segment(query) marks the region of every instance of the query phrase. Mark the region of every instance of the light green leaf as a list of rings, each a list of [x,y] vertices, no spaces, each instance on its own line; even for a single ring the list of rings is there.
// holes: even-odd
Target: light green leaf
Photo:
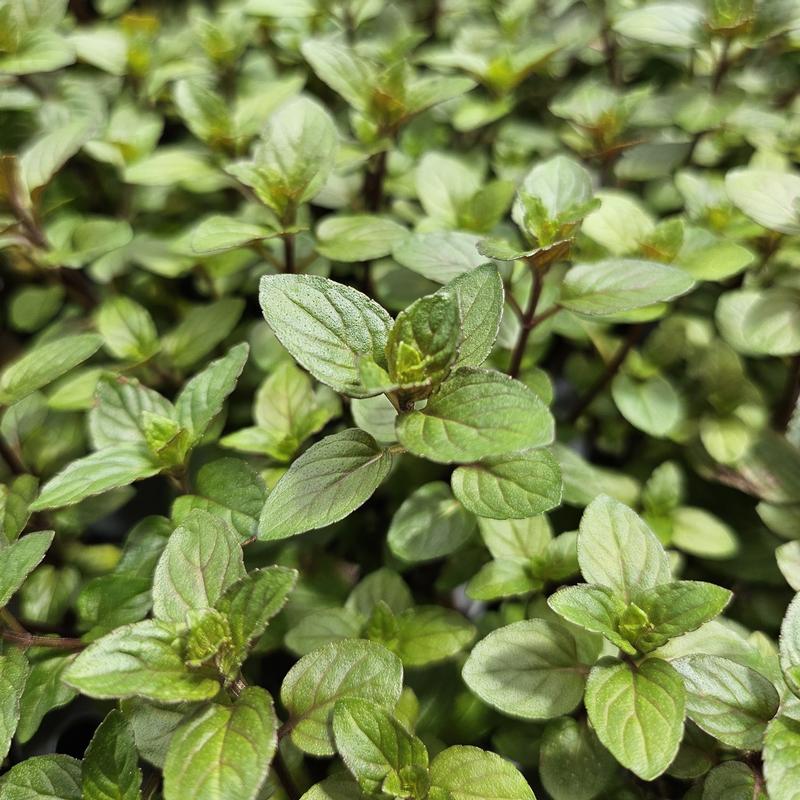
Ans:
[[[249,344],[241,343],[231,348],[225,356],[210,363],[187,382],[175,401],[176,416],[181,425],[192,432],[195,442],[201,438],[211,423],[221,410],[226,399],[234,390],[249,356]]]
[[[48,651],[30,656],[31,667],[20,702],[20,718],[16,733],[17,740],[22,744],[26,743],[36,734],[42,720],[49,711],[67,704],[77,695],[77,691],[63,683],[61,679],[62,674],[75,658],[75,654],[63,655],[56,650],[46,649]]]
[[[398,241],[393,247],[392,256],[401,265],[433,281],[444,284],[449,283],[460,276],[469,273],[486,262],[486,258],[478,252],[477,247],[480,237],[475,234],[459,231],[433,231],[429,232],[415,232]]]
[[[683,422],[685,411],[683,401],[671,382],[659,375],[640,382],[624,374],[619,374],[614,379],[611,386],[612,396],[621,414],[635,427],[656,438],[666,438]]]
[[[122,626],[93,643],[79,655],[63,674],[63,680],[70,686],[91,697],[102,699],[141,697],[168,704],[212,699],[221,687],[216,678],[201,671],[189,670],[183,662],[183,644],[175,626],[158,620],[146,620],[134,624]]]
[[[376,606],[379,602],[384,602],[394,613],[398,614],[413,606],[413,598],[407,584],[397,572],[384,567],[372,572],[359,582],[350,594],[346,602],[346,608],[368,618]]]
[[[153,580],[153,610],[156,618],[182,624],[188,610],[214,607],[229,586],[245,576],[242,549],[237,535],[230,527],[217,517],[204,511],[194,509],[171,535],[156,567]]]
[[[632,259],[610,259],[597,262],[577,265],[568,270],[562,284],[560,305],[573,312],[587,317],[610,315],[642,308],[683,295],[694,287],[694,282],[688,274],[680,269],[656,262]]]
[[[644,780],[653,780],[665,771],[677,753],[683,734],[686,697],[680,676],[670,664],[660,659],[649,659],[637,665],[613,661],[600,663],[592,669],[587,683],[585,702],[589,718],[601,742],[621,764]]]
[[[430,769],[431,786],[445,793],[444,796],[457,800],[536,800],[533,792],[521,773],[508,761],[493,752],[482,750],[476,747],[459,745],[450,747],[440,752],[432,761]]]
[[[198,225],[193,228],[191,235],[191,247],[193,252],[203,255],[212,255],[247,246],[255,242],[274,237],[279,235],[278,231],[265,226],[248,223],[231,216],[219,215],[213,215],[202,220]]]
[[[34,348],[5,368],[0,375],[0,405],[9,405],[13,404],[40,388],[52,382],[79,364],[91,357],[102,345],[102,338],[94,334],[79,334],[71,336],[65,336]]]
[[[260,288],[260,303],[265,318],[279,340],[298,362],[319,380],[341,393],[356,397],[365,397],[376,392],[364,386],[360,368],[362,363],[385,364],[384,350],[392,320],[381,306],[354,289],[317,276],[303,275],[263,276]]]
[[[486,703],[512,717],[536,720],[553,718],[571,712],[582,699],[588,667],[581,663],[575,639],[565,627],[555,622],[534,619],[520,621],[496,630],[475,645],[464,666],[462,675],[469,689]]]
[[[761,169],[742,168],[727,172],[725,186],[729,196],[735,205],[749,217],[768,229],[790,235],[800,235],[800,176],[792,173]]]
[[[64,125],[46,128],[44,133],[22,152],[20,159],[20,171],[23,184],[29,193],[46,185],[68,160],[73,157],[92,136],[94,127],[83,120],[71,120]]]
[[[405,611],[397,616],[397,630],[396,639],[391,642],[391,649],[399,656],[406,667],[424,666],[445,660],[460,652],[470,644],[475,637],[476,628],[458,612],[436,606],[416,606]]]
[[[800,542],[796,541],[792,541],[778,547],[775,552],[778,566],[787,582],[795,592],[800,592]]]
[[[614,23],[614,30],[621,35],[640,41],[652,44],[678,48],[690,48],[702,42],[704,16],[702,11],[691,3],[680,2],[653,2],[644,7],[625,11]]]
[[[465,589],[467,596],[471,599],[483,601],[492,601],[505,598],[530,594],[540,590],[543,586],[542,581],[532,576],[525,565],[516,561],[502,560],[494,560],[484,565],[469,581]]]
[[[800,723],[786,716],[779,716],[769,724],[765,737],[763,754],[765,775],[770,798],[774,800],[798,800],[800,796]]]
[[[197,800],[217,800],[223,797],[235,797],[242,800],[255,800],[269,772],[269,768],[277,746],[277,721],[271,696],[259,687],[247,687],[231,705],[210,704],[200,709],[175,730],[170,743],[164,767],[164,800],[184,800],[191,797]]]
[[[672,511],[672,545],[688,553],[704,558],[726,559],[734,555],[738,549],[738,541],[732,528],[705,510],[691,506],[682,506]]]
[[[643,241],[655,230],[655,222],[652,217],[634,197],[624,192],[612,191],[597,192],[597,196],[601,201],[601,205],[584,219],[581,230],[594,241],[603,246],[613,256],[624,256],[635,252]]]
[[[42,531],[24,536],[6,547],[0,546],[0,608],[5,607],[10,599],[23,583],[27,577],[42,560],[53,540],[54,531]]]
[[[297,459],[268,496],[262,512],[259,530],[259,539],[277,540],[329,525],[342,519],[366,502],[387,475],[392,463],[390,452],[380,448],[371,436],[357,429],[349,429],[327,437],[310,448]]]
[[[525,519],[515,520],[497,520],[486,518],[479,520],[480,531],[484,543],[494,559],[504,559],[526,563],[543,554],[552,538],[551,527],[546,515],[537,515]]]
[[[792,691],[800,697],[800,594],[796,594],[789,606],[782,622],[780,637],[780,662],[787,682]]]
[[[117,358],[135,361],[144,361],[151,357],[159,348],[156,327],[149,312],[137,302],[123,295],[116,295],[105,300],[96,313],[96,322],[98,330],[103,338],[106,350]]]
[[[348,698],[362,698],[392,710],[399,699],[402,687],[402,665],[398,658],[380,645],[368,641],[352,639],[332,643],[301,658],[285,676],[281,690],[281,701],[290,714],[288,726],[291,731],[292,740],[302,751],[319,756],[331,756],[335,751],[330,729],[330,719],[336,702]]]
[[[23,651],[17,648],[8,648],[7,652],[0,656],[0,759],[4,760],[8,752],[20,718],[21,699],[30,671],[30,667]]]
[[[761,748],[767,724],[777,712],[780,701],[778,693],[770,681],[755,670],[731,660],[711,655],[698,655],[679,659],[673,662],[674,667],[681,674],[686,690],[686,707],[688,716],[703,730],[731,747],[746,750],[757,750]]]
[[[399,441],[413,453],[439,463],[467,462],[549,444],[553,439],[554,423],[550,412],[538,396],[523,384],[498,372],[462,366],[430,398],[423,411],[412,411],[398,417],[397,430]],[[486,396],[492,396],[492,403],[487,405]]]
[[[719,299],[715,316],[716,322],[723,336],[737,351],[749,355],[790,355],[800,351],[800,296],[792,289],[772,288],[763,290],[744,289],[726,293]]]
[[[581,520],[578,541],[578,556],[582,574],[586,580],[612,589],[629,602],[640,592],[672,580],[667,555],[656,536],[636,513],[623,504],[605,495],[600,495],[587,507]]]
[[[546,512],[560,505],[562,497],[562,486],[561,473],[558,463],[549,451],[539,449],[525,451],[509,455],[486,458],[475,463],[458,467],[453,473],[451,479],[454,494],[468,510],[482,517],[497,519],[522,519]]]
[[[703,786],[702,800],[767,800],[767,796],[762,790],[760,780],[749,766],[741,762],[735,761],[730,761],[719,765],[710,771],[705,780]]]
[[[81,763],[76,759],[63,755],[43,755],[29,758],[17,764],[0,779],[0,799],[5,800],[82,800],[81,781]]]
[[[161,469],[145,446],[134,444],[123,444],[115,447],[109,447],[72,462],[45,484],[37,500],[31,504],[31,510],[38,511],[72,505],[84,499],[134,482],[157,474]]]
[[[213,350],[232,332],[244,310],[244,301],[239,298],[224,298],[209,304],[195,306],[188,311],[179,323],[162,338],[162,351],[178,369],[185,369],[193,366]]]
[[[359,214],[355,215],[341,215],[326,217],[316,229],[317,243],[316,249],[319,254],[334,261],[349,262],[368,261],[390,255],[393,249],[403,241],[408,234],[408,230],[388,216]]]
[[[363,790],[368,793],[380,793],[385,780],[390,777],[395,781],[402,781],[401,771],[416,767],[426,770],[428,765],[428,753],[422,741],[404,728],[400,722],[383,707],[373,702],[360,698],[349,698],[336,703],[332,719],[332,728],[337,751],[348,769],[356,779]]]
[[[392,519],[387,538],[387,543],[394,554],[405,561],[416,562],[437,559],[456,551],[472,537],[476,530],[476,520],[453,496],[445,483],[439,481],[426,484],[413,492],[404,501]]]
[[[16,476],[3,491],[0,489],[0,532],[4,533],[7,541],[14,542],[25,528],[31,515],[30,505],[37,496],[39,483],[38,478],[32,475],[25,474]]]
[[[318,609],[308,614],[289,630],[284,638],[284,644],[292,652],[302,656],[307,654],[329,643],[345,639],[356,639],[361,636],[364,626],[364,617],[346,608]]]
[[[82,765],[82,787],[84,800],[138,800],[141,796],[141,786],[142,774],[137,765],[138,755],[131,729],[121,712],[115,709],[110,712],[97,729],[87,749]]]
[[[352,399],[350,403],[350,410],[356,425],[381,443],[390,444],[396,441],[395,425],[397,416],[397,412],[389,399],[384,395],[378,395],[373,397]]]

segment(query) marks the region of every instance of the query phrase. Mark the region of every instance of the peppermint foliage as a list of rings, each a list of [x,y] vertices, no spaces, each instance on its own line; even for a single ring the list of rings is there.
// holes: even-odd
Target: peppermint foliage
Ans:
[[[407,0],[179,0],[0,0],[0,800],[677,800],[800,800],[800,98],[800,15],[791,0]]]

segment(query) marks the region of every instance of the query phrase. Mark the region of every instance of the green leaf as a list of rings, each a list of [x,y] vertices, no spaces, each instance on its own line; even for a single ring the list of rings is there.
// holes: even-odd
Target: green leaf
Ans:
[[[209,304],[195,306],[188,311],[179,323],[162,338],[162,352],[178,369],[186,369],[195,365],[228,337],[235,327],[244,309],[244,301],[239,298],[225,298]]]
[[[175,730],[170,743],[164,767],[164,800],[184,800],[189,797],[199,800],[214,800],[229,796],[249,800],[255,800],[268,774],[270,765],[277,746],[277,721],[271,696],[260,687],[247,687],[231,705],[210,704],[200,709]]]
[[[458,354],[453,364],[453,368],[461,366],[479,366],[489,357],[496,339],[503,314],[504,300],[504,292],[502,279],[497,268],[490,264],[484,264],[455,279],[440,291],[452,293],[457,297],[460,309],[461,327],[461,339]]]
[[[103,342],[102,338],[94,334],[80,334],[72,336],[66,336],[36,347],[6,367],[0,375],[0,405],[9,405],[13,404],[40,388],[52,382],[76,366],[89,358],[99,349]]]
[[[305,655],[329,643],[345,639],[355,639],[361,637],[364,627],[364,617],[346,608],[332,608],[330,609],[320,609],[308,614],[289,630],[284,638],[284,644],[289,650],[298,655]],[[386,644],[381,639],[379,643]]]
[[[9,648],[5,654],[0,656],[0,759],[4,760],[7,755],[20,718],[21,704],[21,699],[30,671],[29,664],[22,650],[15,648]]]
[[[355,612],[368,618],[379,602],[384,602],[394,613],[398,614],[413,606],[413,598],[407,585],[398,573],[385,567],[372,572],[359,582],[350,594],[346,602],[346,608]]]
[[[263,276],[260,287],[260,302],[264,317],[281,343],[301,365],[319,380],[341,393],[355,397],[365,397],[375,393],[362,383],[361,363],[385,364],[384,350],[393,321],[381,306],[354,289],[317,276],[303,275]]]
[[[338,146],[338,135],[332,117],[321,104],[307,97],[302,96],[291,99],[270,115],[254,151],[252,161],[228,166],[228,171],[254,189],[258,197],[281,218],[290,220],[299,205],[313,198],[324,185],[333,167]]]
[[[376,79],[370,63],[358,56],[350,49],[334,40],[308,39],[302,43],[301,51],[303,56],[320,79],[338,94],[350,105],[361,112],[365,110],[370,90]]]
[[[316,229],[317,243],[316,250],[321,255],[332,260],[351,263],[372,260],[390,255],[394,247],[401,243],[408,234],[408,230],[388,216],[359,214],[355,215],[341,215],[326,217]]]
[[[592,669],[587,683],[585,702],[589,718],[601,742],[621,764],[644,780],[653,780],[665,771],[677,753],[683,734],[686,697],[680,676],[668,662],[653,658],[636,665],[613,661],[600,663]]]
[[[779,546],[775,551],[777,563],[780,570],[787,582],[795,592],[800,592],[800,542],[794,541]]]
[[[528,450],[512,455],[490,457],[469,465],[460,466],[454,470],[451,479],[454,494],[468,510],[482,517],[497,519],[522,519],[546,512],[560,505],[562,497],[562,484],[560,467],[551,453],[545,450]]]
[[[586,580],[611,589],[620,595],[626,602],[630,602],[640,592],[670,581],[671,575],[667,555],[656,536],[634,511],[623,504],[606,495],[600,495],[587,507],[581,520],[578,541],[578,556],[582,574]]]
[[[702,800],[767,800],[767,796],[762,790],[761,781],[749,766],[741,762],[731,761],[719,765],[710,771],[703,784]]]
[[[264,632],[270,619],[276,615],[284,606],[297,581],[298,574],[296,570],[276,565],[254,570],[228,587],[215,606],[227,620],[230,627],[232,641],[238,661],[243,660],[251,644]]]
[[[439,481],[426,484],[412,492],[404,501],[392,519],[387,538],[387,543],[394,554],[405,561],[416,562],[437,559],[456,551],[472,537],[476,530],[476,520],[453,496],[445,483]]]
[[[798,295],[795,291],[776,287],[762,290],[744,289],[726,293],[719,300],[715,316],[717,324],[723,336],[737,351],[749,355],[790,355],[800,351],[800,314],[798,310]]]
[[[390,444],[396,441],[395,425],[397,416],[397,411],[388,398],[384,394],[360,399],[353,398],[350,403],[350,410],[356,425],[381,443]]]
[[[98,331],[103,338],[106,350],[115,357],[133,361],[145,361],[158,351],[159,347],[157,330],[150,314],[143,306],[131,299],[122,295],[116,295],[105,300],[96,313],[96,322]]]
[[[179,423],[185,428],[192,432],[195,442],[201,438],[211,423],[221,410],[226,399],[234,390],[249,355],[249,344],[241,343],[231,348],[225,356],[212,362],[187,382],[175,401],[175,409]]]
[[[563,281],[559,304],[569,310],[587,317],[611,315],[642,308],[683,295],[693,288],[694,280],[682,270],[656,262],[632,259],[609,259],[588,264],[579,264],[570,268]]]
[[[390,779],[400,782],[404,771],[417,766],[426,771],[428,764],[428,753],[422,741],[407,731],[397,719],[381,706],[371,701],[359,698],[349,698],[336,703],[332,719],[332,727],[336,748],[346,766],[356,779],[363,790],[368,793],[380,793],[385,780]]]
[[[467,462],[549,444],[553,438],[554,423],[550,412],[538,396],[523,384],[498,372],[462,366],[430,397],[423,411],[412,411],[398,417],[397,428],[398,440],[413,453],[439,463]],[[486,405],[485,398],[490,395],[493,403]]]
[[[327,778],[313,786],[303,794],[300,800],[368,800],[369,795],[363,793],[355,781],[344,774],[338,774]]]
[[[5,800],[82,800],[81,781],[81,763],[72,757],[61,755],[43,755],[29,758],[17,764],[0,779],[0,796]]]
[[[266,498],[266,489],[260,475],[246,462],[237,458],[221,458],[204,464],[198,471],[193,482],[193,493],[179,496],[173,504],[171,515],[173,520],[180,524],[196,509],[208,512],[221,519],[244,539],[256,536],[259,516]]]
[[[344,518],[368,500],[389,472],[393,460],[389,451],[380,448],[371,436],[357,429],[349,429],[327,437],[310,448],[297,459],[268,496],[262,512],[258,537],[265,540],[277,540],[329,525]]]
[[[190,671],[183,662],[183,645],[175,625],[157,620],[146,620],[130,625],[122,626],[93,643],[81,653],[63,675],[63,680],[70,686],[89,696],[101,699],[141,697],[169,704],[210,699],[218,693],[220,686],[217,680],[201,671]]]
[[[348,698],[361,698],[372,701],[385,708],[392,709],[401,695],[402,683],[402,665],[398,658],[380,645],[366,641],[353,639],[329,644],[301,658],[285,676],[281,690],[281,701],[290,714],[288,725],[293,743],[303,751],[318,756],[330,756],[335,752],[330,727],[330,720],[336,702]]]
[[[767,724],[777,712],[780,701],[778,693],[772,683],[757,671],[729,659],[711,655],[697,655],[675,660],[672,664],[682,677],[686,690],[686,702],[687,714],[700,728],[729,746],[745,750],[757,750],[761,748]]]
[[[6,547],[0,546],[0,608],[3,608],[22,585],[27,577],[42,560],[53,540],[54,531],[43,531],[26,535]]]
[[[478,235],[460,231],[445,231],[415,232],[400,240],[393,248],[392,256],[399,264],[428,279],[443,284],[448,284],[460,276],[468,274],[485,263],[486,259],[477,251],[476,246],[480,239]]]
[[[682,506],[672,511],[672,545],[688,553],[704,558],[726,559],[736,554],[738,547],[736,535],[731,527],[703,509],[690,506]]]
[[[598,192],[597,196],[601,201],[600,207],[588,215],[583,222],[581,230],[594,241],[603,246],[613,256],[624,256],[635,252],[643,241],[655,231],[655,222],[639,201],[626,193],[611,190]]]
[[[516,622],[494,631],[475,645],[464,666],[462,675],[469,689],[486,703],[512,717],[535,720],[548,719],[570,713],[582,699],[588,667],[581,662],[576,641],[567,629],[558,623],[535,619]]]
[[[63,672],[74,661],[75,655],[64,655],[50,649],[30,656],[30,670],[20,702],[20,716],[16,734],[17,740],[23,745],[36,734],[42,720],[49,711],[67,704],[78,694],[75,690],[63,683],[61,679]]]
[[[191,232],[191,248],[193,252],[202,255],[213,255],[244,247],[254,243],[280,235],[279,231],[262,225],[258,225],[240,220],[235,217],[222,215],[213,215],[203,219]]]
[[[171,535],[156,567],[153,580],[153,612],[158,619],[182,623],[188,610],[214,607],[227,588],[246,575],[239,538],[231,528],[215,516],[200,510],[193,510]]]
[[[84,800],[138,800],[141,796],[141,786],[142,774],[137,765],[138,757],[133,735],[129,725],[120,711],[112,710],[98,727],[87,749],[82,765],[82,788]]]
[[[458,612],[436,606],[416,606],[401,613],[396,617],[397,627],[396,638],[387,645],[399,656],[406,667],[424,666],[445,660],[457,654],[467,647],[475,637],[476,631],[474,626]]]
[[[473,600],[490,601],[529,594],[540,590],[543,585],[541,581],[530,574],[530,570],[525,565],[515,561],[503,560],[494,560],[484,565],[469,581],[465,590],[468,597]]]
[[[600,743],[594,731],[584,722],[579,722],[567,716],[549,722],[545,729],[539,752],[539,771],[543,785],[553,800],[590,800],[601,795],[610,782],[616,770],[615,761]]]
[[[765,736],[763,753],[764,769],[769,795],[773,800],[798,800],[800,794],[800,723],[786,716],[778,716],[770,723]]]
[[[72,505],[82,500],[157,474],[161,469],[147,448],[136,444],[124,444],[114,447],[109,447],[72,462],[45,484],[37,500],[31,504],[31,510],[38,511]]]
[[[37,496],[39,483],[37,478],[32,475],[23,474],[18,476],[5,488],[5,492],[0,491],[0,532],[4,533],[6,540],[13,543],[25,528],[31,515],[30,505]]]
[[[639,381],[620,373],[614,379],[611,386],[612,397],[620,412],[633,426],[656,438],[665,438],[675,431],[683,420],[685,413],[683,401],[671,382],[661,376],[656,376],[643,381]]]
[[[678,48],[690,48],[702,42],[704,16],[701,10],[692,5],[681,2],[667,2],[652,2],[645,7],[624,11],[615,22],[613,28],[617,33],[630,38],[652,44]]]
[[[22,152],[19,163],[22,181],[29,194],[38,189],[48,184],[65,163],[75,155],[93,134],[93,125],[85,120],[68,120],[66,124],[50,129],[46,128],[44,133]],[[56,45],[61,40],[48,37],[46,40],[48,45]]]
[[[479,520],[480,530],[483,541],[493,558],[501,560],[505,559],[525,563],[543,554],[552,538],[551,527],[546,515],[537,515],[525,519],[515,520],[496,520],[485,518]]]
[[[725,187],[733,203],[749,217],[767,229],[790,235],[800,235],[800,176],[792,173],[761,169],[742,168],[733,170],[727,173],[725,179]]]
[[[632,643],[642,652],[649,652],[663,645],[670,639],[696,629],[722,612],[730,601],[733,595],[730,591],[710,583],[698,581],[676,581],[653,587],[639,594],[635,600],[636,605],[644,611],[649,620],[648,629]]]
[[[452,746],[442,751],[432,760],[430,770],[431,787],[444,792],[443,796],[458,800],[535,800],[534,794],[522,775],[511,763],[494,753],[470,746]]]

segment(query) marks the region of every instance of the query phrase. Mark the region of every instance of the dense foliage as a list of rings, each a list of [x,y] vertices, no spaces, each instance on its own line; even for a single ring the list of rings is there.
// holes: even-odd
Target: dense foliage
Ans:
[[[0,0],[0,753],[0,800],[383,800],[800,799],[800,594],[800,343],[800,7],[795,0],[241,0],[215,3],[37,0]]]

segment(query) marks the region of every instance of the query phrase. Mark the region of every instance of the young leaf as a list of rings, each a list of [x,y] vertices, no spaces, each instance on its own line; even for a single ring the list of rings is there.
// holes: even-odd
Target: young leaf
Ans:
[[[0,608],[6,606],[9,600],[20,587],[28,576],[41,561],[52,543],[54,535],[54,531],[43,531],[26,535],[4,548],[0,545]]]
[[[281,690],[281,701],[291,715],[288,724],[293,743],[305,752],[319,756],[330,756],[335,752],[329,724],[336,702],[348,698],[360,698],[372,701],[385,708],[392,709],[399,698],[402,687],[402,665],[398,658],[380,645],[362,640],[351,639],[332,643],[301,658],[285,676]]]
[[[102,699],[140,697],[165,703],[208,700],[218,693],[220,686],[217,680],[201,671],[192,671],[184,664],[181,638],[175,625],[157,620],[146,620],[133,624],[120,627],[95,642],[79,654],[63,675],[63,680],[70,686],[89,696]]]
[[[414,454],[441,463],[467,462],[549,444],[553,438],[554,423],[550,412],[537,395],[520,382],[496,372],[463,366],[457,371],[431,396],[423,410],[406,413],[398,417],[397,432],[399,441]],[[484,400],[490,393],[493,402],[488,406]]]
[[[482,517],[494,519],[522,519],[541,514],[560,505],[562,497],[562,484],[560,467],[551,453],[545,450],[528,450],[510,455],[490,457],[472,464],[457,467],[452,474],[451,481],[454,494],[468,510]]]
[[[145,446],[138,444],[124,444],[114,447],[109,447],[69,463],[65,468],[45,484],[38,498],[30,507],[33,512],[72,505],[84,499],[152,476],[161,471],[161,466],[154,461],[154,457]]]
[[[55,797],[59,800],[82,800],[83,796],[81,788],[81,763],[76,759],[63,755],[42,755],[29,758],[17,764],[0,779],[0,796],[5,800],[50,800]]]
[[[408,230],[387,216],[364,214],[355,215],[339,215],[326,217],[317,228],[316,233],[318,242],[316,248],[319,254],[333,261],[339,261],[348,263],[372,260],[390,255],[394,247],[406,238]]]
[[[242,221],[234,217],[219,215],[213,215],[202,220],[193,230],[191,236],[191,247],[193,252],[202,255],[212,255],[247,246],[260,241],[278,236],[280,231],[264,226]]]
[[[164,800],[183,800],[190,797],[200,800],[215,800],[227,796],[234,796],[243,800],[255,800],[268,774],[270,765],[277,746],[277,721],[271,696],[260,687],[247,687],[231,705],[210,704],[201,708],[176,729],[170,742],[164,766]]]
[[[129,725],[120,711],[112,710],[98,727],[87,749],[81,767],[83,800],[140,800],[142,774],[137,765],[138,757],[133,735]]]
[[[476,529],[476,520],[453,496],[446,484],[437,481],[423,485],[409,496],[395,513],[388,531],[387,542],[393,553],[399,558],[409,562],[417,562],[437,559],[456,551],[472,537]]]
[[[193,307],[184,317],[179,324],[162,338],[162,351],[178,369],[185,369],[191,367],[212,351],[232,332],[244,309],[244,302],[238,298],[224,298],[210,304]]]
[[[513,717],[536,720],[553,718],[571,712],[581,700],[588,668],[581,661],[575,639],[566,628],[558,623],[535,619],[516,622],[492,632],[473,648],[463,668],[463,678],[468,687],[484,702]]]
[[[450,797],[454,800],[535,800],[534,794],[522,775],[511,763],[494,753],[470,746],[452,746],[442,751],[432,760],[430,770],[431,788],[444,792],[443,796]]]
[[[775,800],[797,800],[800,783],[800,722],[782,714],[770,722],[765,735],[763,755],[765,774],[769,796]]]
[[[22,651],[16,648],[9,648],[5,654],[0,656],[0,759],[4,760],[8,752],[20,718],[21,700],[30,671],[27,659]]]
[[[347,767],[364,791],[371,794],[380,792],[385,780],[390,779],[402,784],[404,773],[415,767],[425,771],[428,765],[428,753],[422,741],[407,731],[397,719],[380,705],[365,699],[351,698],[336,702],[332,719],[332,727],[336,748]]]
[[[757,671],[729,659],[711,655],[696,655],[676,660],[672,663],[682,677],[686,688],[686,702],[687,714],[700,728],[729,746],[745,750],[757,750],[761,748],[767,724],[777,712],[780,700],[777,691],[771,682]]]
[[[636,665],[613,661],[600,663],[592,669],[587,683],[585,702],[589,718],[601,742],[621,764],[646,781],[652,780],[664,772],[675,757],[683,735],[686,696],[680,676],[670,664],[654,657]]]
[[[366,397],[377,392],[366,387],[361,376],[361,363],[385,364],[384,350],[393,321],[381,306],[354,289],[317,276],[278,275],[262,277],[259,298],[264,317],[281,343],[301,365],[319,380],[341,393],[355,397]]]
[[[437,606],[418,606],[407,610],[397,616],[397,630],[395,640],[386,643],[401,659],[405,667],[425,666],[448,659],[466,648],[475,637],[476,628],[457,612]]]
[[[797,206],[800,195],[800,176],[791,173],[761,169],[744,168],[730,171],[726,176],[725,185],[732,202],[749,217],[768,229],[791,235],[800,235],[800,211]]]
[[[63,672],[75,658],[74,654],[64,655],[49,648],[47,652],[30,655],[30,669],[20,702],[20,715],[16,733],[17,740],[22,744],[28,742],[36,733],[45,715],[51,710],[64,706],[76,696],[77,691],[68,686],[61,680]]]
[[[0,374],[0,405],[12,405],[38,389],[52,382],[92,356],[100,347],[103,342],[102,338],[94,334],[80,334],[60,338],[29,350],[26,354],[6,367]]]
[[[389,451],[380,448],[371,436],[357,429],[349,429],[327,437],[310,448],[297,459],[268,496],[261,515],[259,538],[267,540],[277,540],[329,525],[342,519],[367,501],[389,472],[393,460]]]
[[[156,567],[153,580],[153,612],[158,619],[180,623],[184,621],[187,610],[214,607],[227,588],[245,576],[242,549],[238,537],[231,528],[214,515],[195,509],[173,532]]]
[[[667,555],[655,535],[634,511],[623,504],[606,495],[600,495],[587,507],[581,520],[578,541],[578,556],[582,574],[587,581],[611,588],[629,602],[639,592],[670,581],[671,577]]]
[[[159,348],[156,328],[149,311],[133,300],[121,295],[108,298],[97,311],[96,320],[98,331],[103,338],[106,350],[117,358],[133,361],[144,361],[156,353]]]

